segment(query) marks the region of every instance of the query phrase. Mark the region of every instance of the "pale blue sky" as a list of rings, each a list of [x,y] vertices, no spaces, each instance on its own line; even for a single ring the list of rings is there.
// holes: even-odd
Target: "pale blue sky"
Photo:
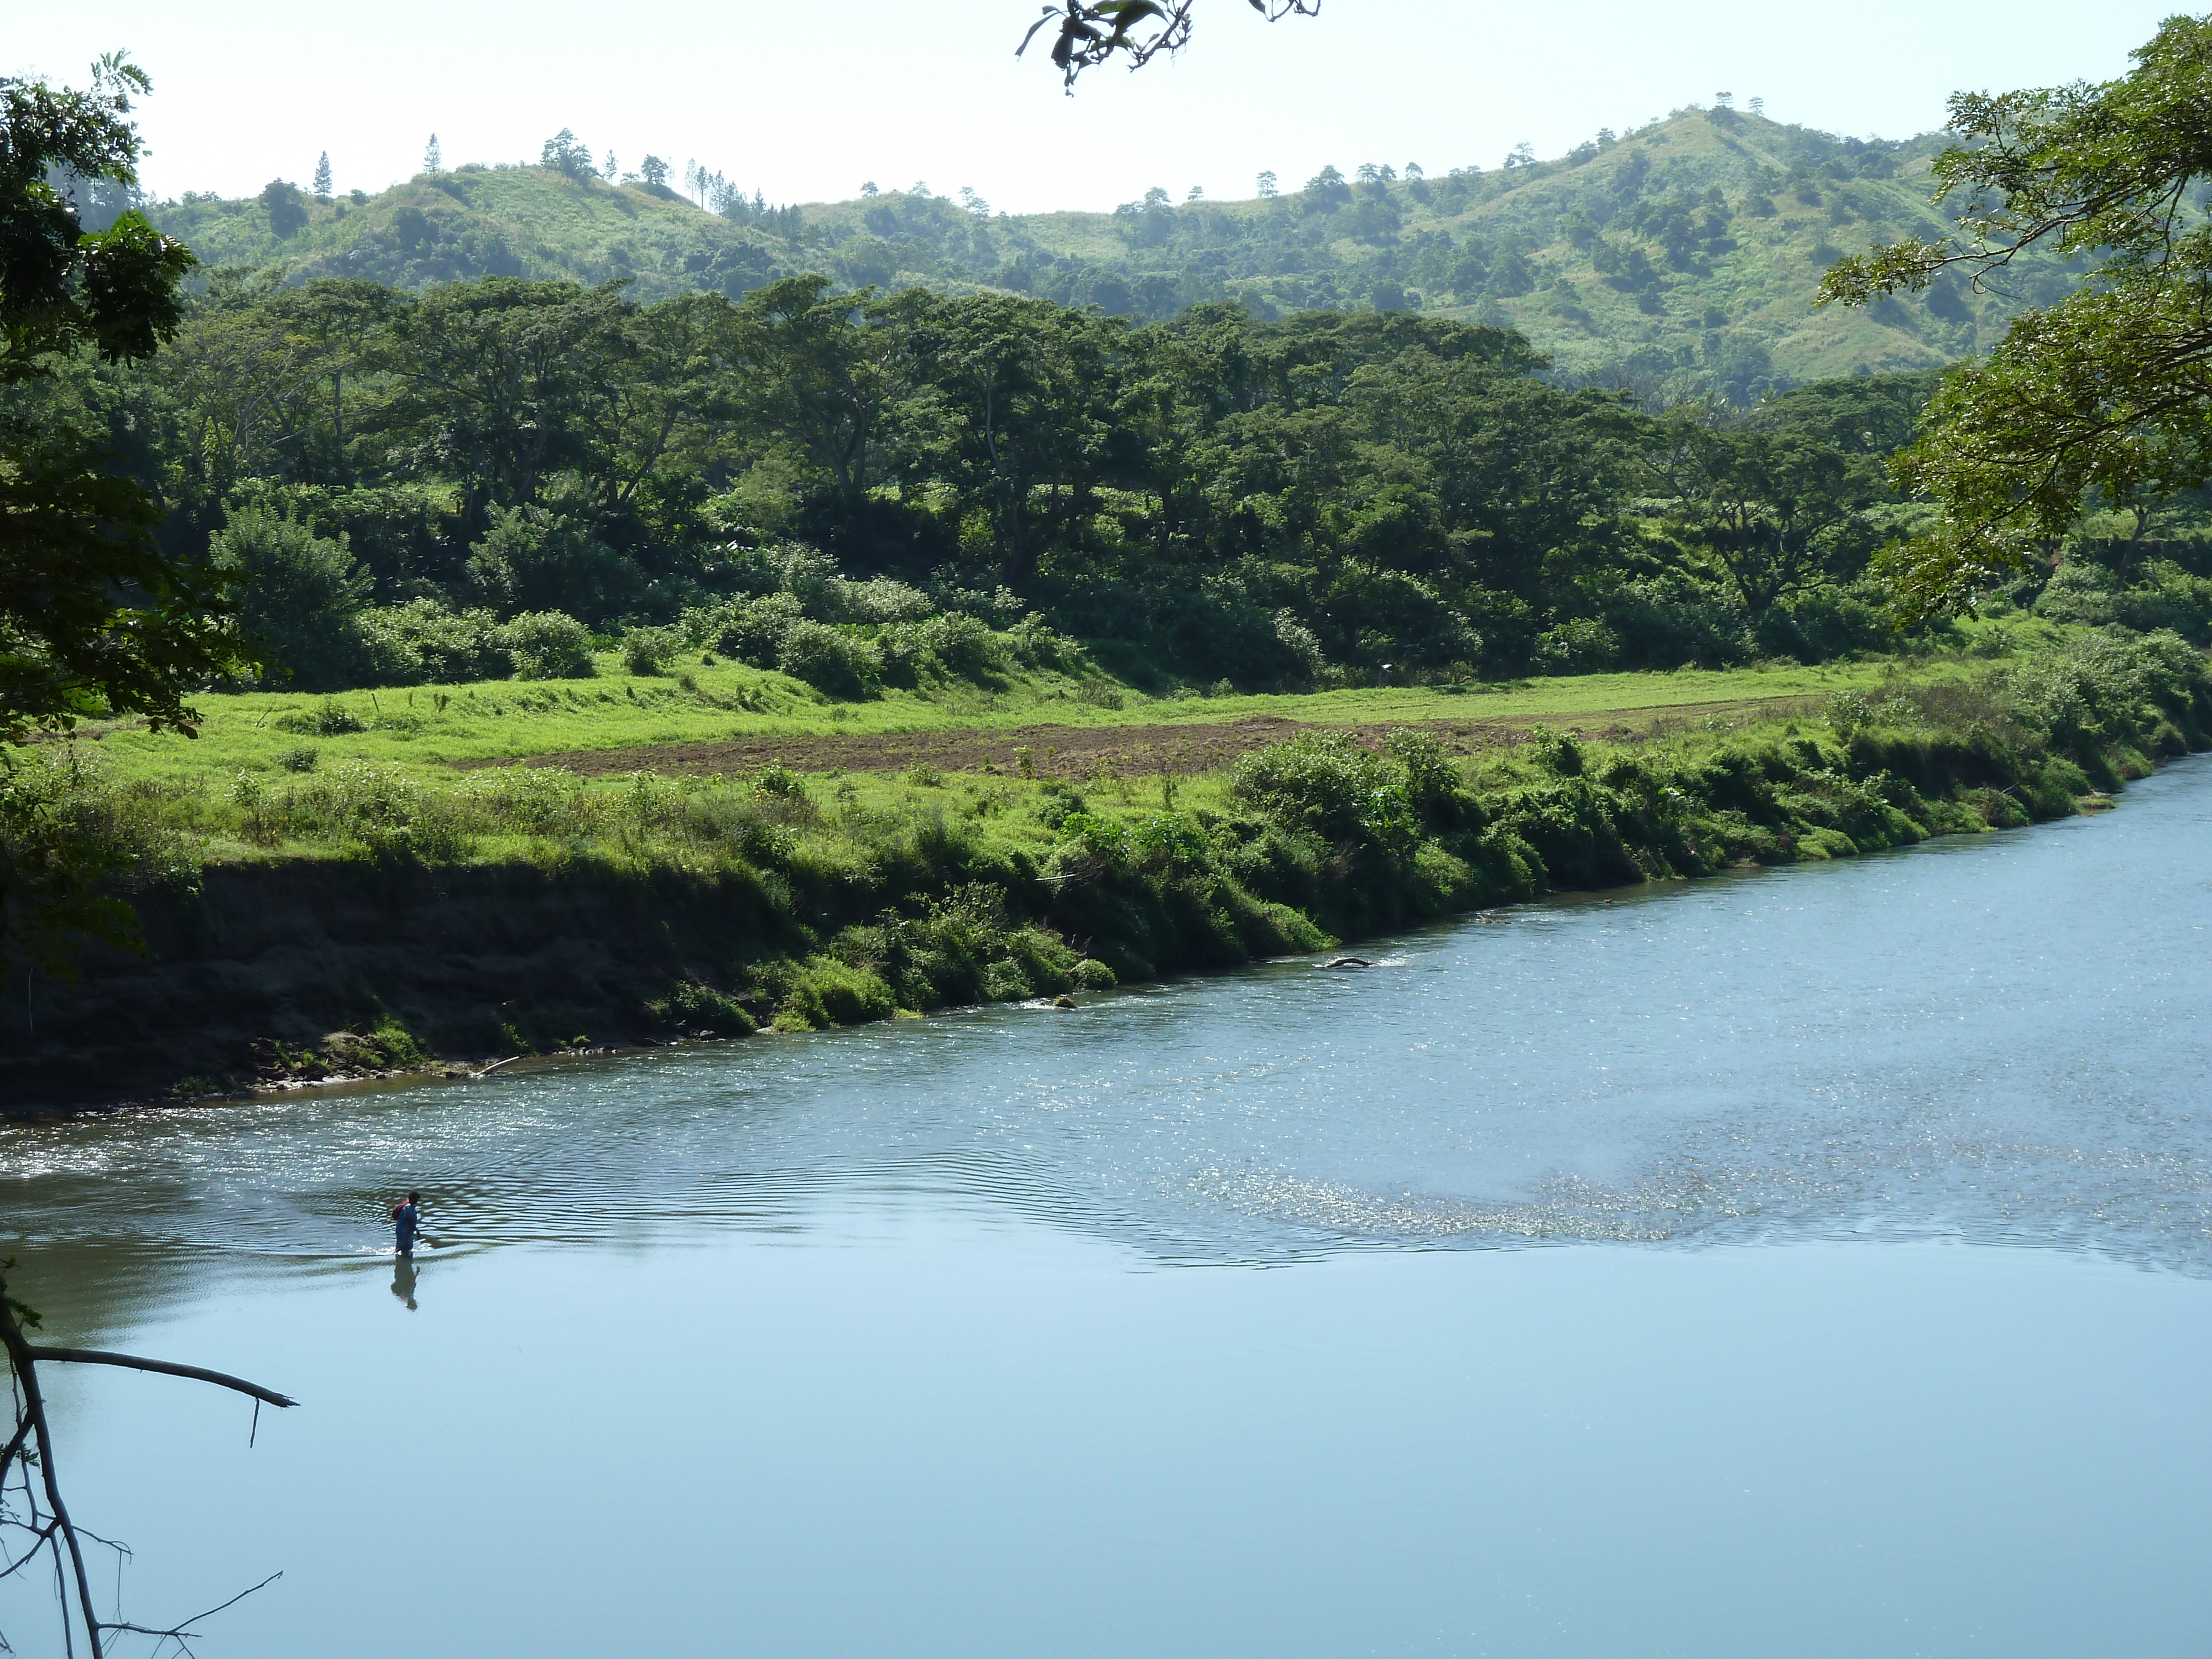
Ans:
[[[1852,8],[1728,0],[1626,0],[1538,8],[1419,0],[1329,0],[1321,18],[1265,25],[1239,0],[1203,0],[1196,42],[1180,61],[1089,76],[1071,101],[1036,54],[1017,64],[1012,52],[1038,0],[948,0],[929,8],[884,0],[775,6],[750,1],[387,0],[373,9],[258,0],[101,0],[98,5],[16,8],[0,43],[0,73],[34,70],[75,82],[97,52],[126,46],[156,79],[142,123],[154,149],[146,178],[159,192],[252,191],[275,174],[306,183],[319,150],[330,151],[338,187],[377,189],[417,169],[428,132],[440,133],[447,163],[520,158],[563,125],[629,168],[647,152],[702,161],[777,201],[846,198],[867,179],[890,189],[924,179],[942,194],[969,185],[1000,209],[1108,208],[1158,184],[1180,199],[1194,183],[1213,196],[1248,196],[1261,168],[1300,181],[1326,162],[1494,166],[1519,141],[1555,155],[1607,125],[1620,130],[1726,89],[1778,118],[1852,134],[1897,137],[1939,125],[1949,91],[2112,77],[2171,7],[2142,0],[2019,0],[2002,9],[1869,0]]]

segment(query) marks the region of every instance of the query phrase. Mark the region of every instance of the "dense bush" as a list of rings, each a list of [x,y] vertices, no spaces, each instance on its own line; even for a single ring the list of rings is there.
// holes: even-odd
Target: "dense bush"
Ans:
[[[2212,643],[2212,580],[2191,574],[2171,561],[2151,561],[2143,567],[2134,581],[2126,583],[2109,568],[2087,561],[2069,559],[2053,574],[2033,604],[2036,611],[2056,621],[2121,626],[2146,632],[2167,629],[2199,646]]]
[[[783,633],[775,664],[780,670],[836,698],[854,699],[866,696],[880,675],[881,659],[872,642],[836,627],[803,619],[792,623]]]
[[[590,634],[580,621],[560,611],[527,612],[513,617],[500,629],[496,639],[510,657],[516,678],[534,680],[589,678],[595,673]]]
[[[793,624],[805,618],[803,606],[793,596],[779,592],[763,596],[740,598],[685,611],[684,629],[694,643],[757,667],[774,667],[781,653],[784,635]]]
[[[556,611],[597,623],[629,610],[643,594],[646,577],[636,564],[599,540],[585,524],[535,506],[518,506],[502,513],[495,511],[487,533],[472,546],[465,570],[467,586],[481,603],[505,615]]]
[[[426,683],[461,684],[506,677],[514,671],[514,659],[505,641],[506,633],[494,612],[478,608],[453,613],[435,599],[425,598],[393,606],[372,608],[362,613],[361,629],[365,647],[366,672],[362,683],[380,685],[410,685]]]
[[[369,659],[359,618],[373,588],[371,574],[356,563],[345,541],[320,536],[308,522],[250,504],[234,510],[211,542],[214,560],[242,574],[240,623],[248,640],[267,657],[266,678],[314,691],[357,684]]]
[[[651,677],[661,674],[679,653],[684,639],[681,632],[674,628],[634,628],[626,632],[619,647],[625,668],[633,675]]]
[[[1414,837],[1416,819],[1403,770],[1338,732],[1304,732],[1290,741],[1246,756],[1237,764],[1232,788],[1237,797],[1285,823],[1315,834],[1331,843],[1405,850]]]

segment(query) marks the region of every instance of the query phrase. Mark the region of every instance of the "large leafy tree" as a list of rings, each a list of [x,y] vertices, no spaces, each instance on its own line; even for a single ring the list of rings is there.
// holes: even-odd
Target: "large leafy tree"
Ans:
[[[1952,371],[1929,404],[1919,438],[1893,461],[1899,485],[1938,509],[1933,529],[1892,550],[1887,559],[1900,610],[1910,617],[1967,611],[1993,579],[2053,546],[2091,502],[2131,505],[2212,479],[2212,234],[2200,188],[2212,173],[2212,18],[2172,17],[2135,55],[2136,69],[2112,82],[1953,97],[1951,125],[1962,139],[1935,162],[1940,196],[1964,203],[1958,235],[1935,242],[1910,239],[1839,263],[1824,281],[1823,301],[1858,306],[1897,290],[1920,291],[1955,267],[1978,285],[2002,284],[2009,268],[2038,249],[2081,264],[2076,287],[2057,304],[2021,313],[1988,360]]]
[[[0,408],[0,741],[21,742],[34,727],[62,731],[88,714],[137,713],[153,725],[191,731],[194,717],[185,699],[197,685],[237,665],[235,644],[223,621],[225,578],[217,569],[165,556],[154,535],[163,506],[142,485],[106,470],[97,450],[77,434],[42,425],[13,403]],[[179,291],[192,256],[131,210],[97,234],[82,233],[73,197],[53,179],[103,179],[132,186],[139,143],[128,118],[131,95],[149,87],[143,73],[115,54],[96,64],[88,90],[58,89],[40,80],[0,79],[0,387],[46,377],[70,357],[90,352],[112,363],[147,358],[176,329],[182,312]]]
[[[945,416],[929,450],[933,470],[950,480],[988,519],[993,554],[1000,579],[1018,583],[1033,574],[1048,544],[1064,539],[1070,519],[1089,505],[1109,440],[1109,400],[1125,329],[1118,321],[1014,296],[985,294],[942,301],[916,320],[915,348]]]
[[[1670,528],[1735,589],[1747,615],[1758,619],[1786,599],[1853,572],[1864,563],[1873,538],[1862,511],[1884,493],[1873,463],[1802,434],[1717,430],[1692,418],[1668,422],[1651,465],[1656,482],[1671,502]]]
[[[870,289],[839,295],[825,277],[808,274],[773,282],[749,295],[731,319],[729,352],[744,382],[740,400],[746,421],[757,434],[789,445],[830,483],[837,498],[849,508],[863,501],[882,446],[888,412],[913,390],[921,378],[911,322],[932,307],[932,297],[918,289],[881,299]]]

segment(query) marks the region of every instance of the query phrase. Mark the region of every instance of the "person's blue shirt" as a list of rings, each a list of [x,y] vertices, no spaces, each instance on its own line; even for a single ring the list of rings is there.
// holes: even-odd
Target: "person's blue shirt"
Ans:
[[[420,1214],[416,1203],[410,1200],[396,1207],[393,1212],[397,1250],[401,1254],[411,1253]]]

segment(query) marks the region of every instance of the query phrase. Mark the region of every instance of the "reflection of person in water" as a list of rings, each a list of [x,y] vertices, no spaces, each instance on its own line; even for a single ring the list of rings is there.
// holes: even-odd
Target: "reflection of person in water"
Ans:
[[[396,1259],[394,1277],[391,1289],[395,1297],[402,1300],[408,1310],[414,1310],[418,1307],[414,1296],[417,1280],[417,1269],[410,1256],[403,1255]]]

